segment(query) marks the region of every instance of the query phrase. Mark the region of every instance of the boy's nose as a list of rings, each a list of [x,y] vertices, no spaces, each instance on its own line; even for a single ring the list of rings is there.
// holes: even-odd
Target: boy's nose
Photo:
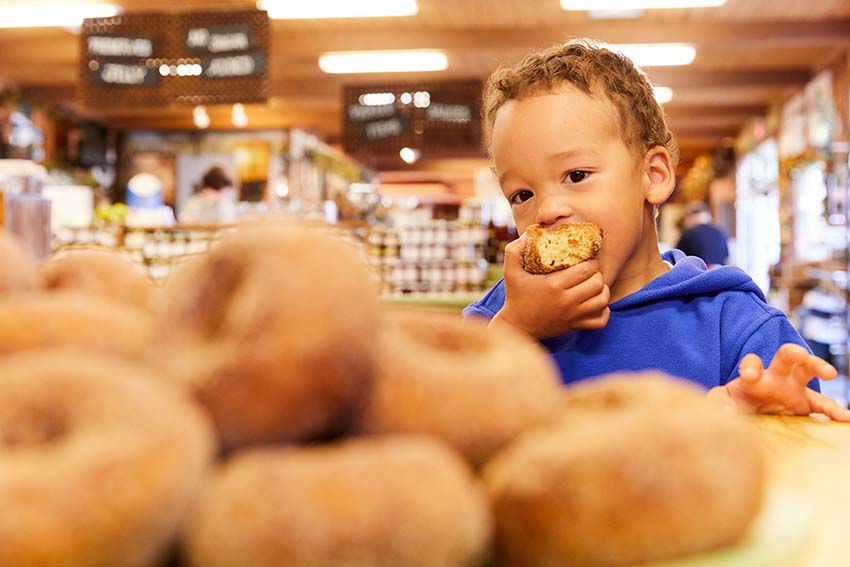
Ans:
[[[543,200],[538,208],[536,222],[544,228],[555,228],[568,222],[573,213],[571,207],[561,199],[551,198]]]

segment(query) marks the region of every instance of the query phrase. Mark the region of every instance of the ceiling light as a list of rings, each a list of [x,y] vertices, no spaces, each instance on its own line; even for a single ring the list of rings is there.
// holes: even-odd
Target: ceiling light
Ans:
[[[359,104],[367,106],[383,106],[395,103],[395,95],[392,93],[365,93],[358,98]]]
[[[390,17],[411,16],[418,13],[418,6],[416,0],[310,0],[306,1],[296,0],[261,0],[256,4],[260,10],[267,10],[269,18],[278,19],[351,18],[370,17]]]
[[[592,19],[637,19],[643,16],[646,11],[638,9],[636,10],[631,9],[627,10],[596,10],[595,9],[587,11],[587,16]]]
[[[663,104],[670,101],[672,99],[673,93],[672,89],[668,87],[660,86],[653,86],[653,95],[655,99],[659,104]]]
[[[633,61],[639,67],[688,65],[693,62],[696,56],[696,50],[692,45],[686,44],[622,44],[618,45],[607,45],[608,48],[621,53]]]
[[[415,163],[421,156],[421,150],[415,149],[409,147],[405,147],[400,150],[399,154],[402,160],[409,164]]]
[[[239,128],[243,128],[247,126],[248,122],[248,118],[245,109],[244,105],[240,103],[237,103],[232,106],[231,118],[233,125]]]
[[[335,74],[355,73],[421,72],[445,70],[448,66],[448,61],[446,55],[440,51],[426,50],[410,50],[408,51],[373,51],[328,53],[319,57],[319,65],[323,72]]]
[[[114,5],[89,3],[79,4],[57,3],[47,2],[43,3],[17,3],[22,5],[0,5],[0,28],[56,27],[77,28],[81,26],[85,18],[96,18],[111,17],[120,13],[120,8]]]
[[[211,121],[205,106],[200,105],[193,108],[193,121],[196,127],[200,129],[205,129],[209,127]]]
[[[654,9],[670,9],[716,7],[725,4],[726,0],[560,0],[561,7],[565,10],[576,11],[631,10]]]

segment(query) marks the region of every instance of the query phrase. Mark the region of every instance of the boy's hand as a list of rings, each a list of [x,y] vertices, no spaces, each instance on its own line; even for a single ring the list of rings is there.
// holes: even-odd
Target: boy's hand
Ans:
[[[506,323],[525,332],[538,339],[555,337],[577,329],[600,329],[606,326],[610,315],[608,304],[610,300],[610,292],[602,277],[597,260],[590,260],[560,271],[543,275],[530,274],[522,268],[522,257],[526,240],[524,236],[508,244],[505,251],[504,274],[506,297],[504,306],[494,318],[492,323]]]
[[[794,344],[785,344],[780,347],[767,369],[763,367],[761,359],[755,354],[747,354],[741,362],[739,370],[740,376],[726,384],[708,391],[710,397],[753,413],[784,415],[808,415],[812,413],[824,414],[837,421],[850,422],[850,410],[843,408],[833,400],[808,388],[807,383],[817,376],[823,380],[831,380],[837,376],[836,369],[820,358],[810,354],[801,346]]]

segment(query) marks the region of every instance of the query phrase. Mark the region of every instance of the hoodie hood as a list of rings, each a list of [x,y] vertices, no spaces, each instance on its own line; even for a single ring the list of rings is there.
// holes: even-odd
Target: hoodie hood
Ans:
[[[671,270],[655,279],[641,289],[610,305],[611,310],[626,310],[649,303],[676,298],[685,299],[716,294],[725,291],[746,291],[757,295],[760,300],[765,301],[763,293],[747,274],[738,268],[729,266],[718,267],[709,270],[700,258],[688,256],[676,249],[665,252],[661,257],[672,265]]]

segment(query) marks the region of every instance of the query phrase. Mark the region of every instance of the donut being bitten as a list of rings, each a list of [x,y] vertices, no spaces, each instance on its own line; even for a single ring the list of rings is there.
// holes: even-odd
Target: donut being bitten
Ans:
[[[756,429],[741,416],[730,414],[705,399],[690,397],[691,391],[674,395],[665,406],[658,397],[645,404],[635,395],[641,375],[631,375],[636,384],[618,399],[611,388],[596,399],[602,403],[585,411],[578,405],[555,426],[528,433],[494,458],[484,471],[496,524],[496,563],[501,567],[522,567],[530,565],[580,565],[590,567],[612,567],[678,558],[731,545],[743,538],[761,506],[765,471]]]
[[[482,487],[462,459],[446,445],[434,439],[416,436],[388,436],[352,440],[334,445],[280,449],[249,449],[237,454],[214,474],[189,521],[183,542],[191,565],[198,567],[249,565],[255,567],[479,567],[487,554],[490,532],[490,519]]]
[[[537,224],[533,224],[526,229],[525,234],[527,238],[522,259],[523,268],[528,272],[534,274],[545,274],[565,269],[594,258],[598,255],[602,245],[602,229],[592,223],[568,223],[553,229],[546,229]]]
[[[373,434],[396,433],[424,433],[440,437],[460,451],[474,465],[481,465],[496,451],[525,431],[551,422],[560,415],[562,389],[558,372],[551,359],[539,345],[521,333],[505,327],[490,327],[480,321],[464,321],[452,316],[410,311],[395,311],[387,314],[379,340],[379,352],[373,389],[359,424],[360,432]]]
[[[0,564],[17,567],[117,565],[154,566],[176,534],[190,501],[199,490],[214,448],[211,425],[198,407],[172,389],[158,383],[148,370],[116,357],[90,351],[38,350],[0,358],[0,507]]]
[[[241,230],[224,238],[206,257],[181,265],[167,281],[158,306],[150,363],[164,364],[211,413],[224,448],[279,441],[301,441],[332,435],[345,430],[360,407],[371,382],[374,358],[373,334],[378,322],[378,290],[366,266],[348,245],[328,235],[289,228],[266,227]]]

